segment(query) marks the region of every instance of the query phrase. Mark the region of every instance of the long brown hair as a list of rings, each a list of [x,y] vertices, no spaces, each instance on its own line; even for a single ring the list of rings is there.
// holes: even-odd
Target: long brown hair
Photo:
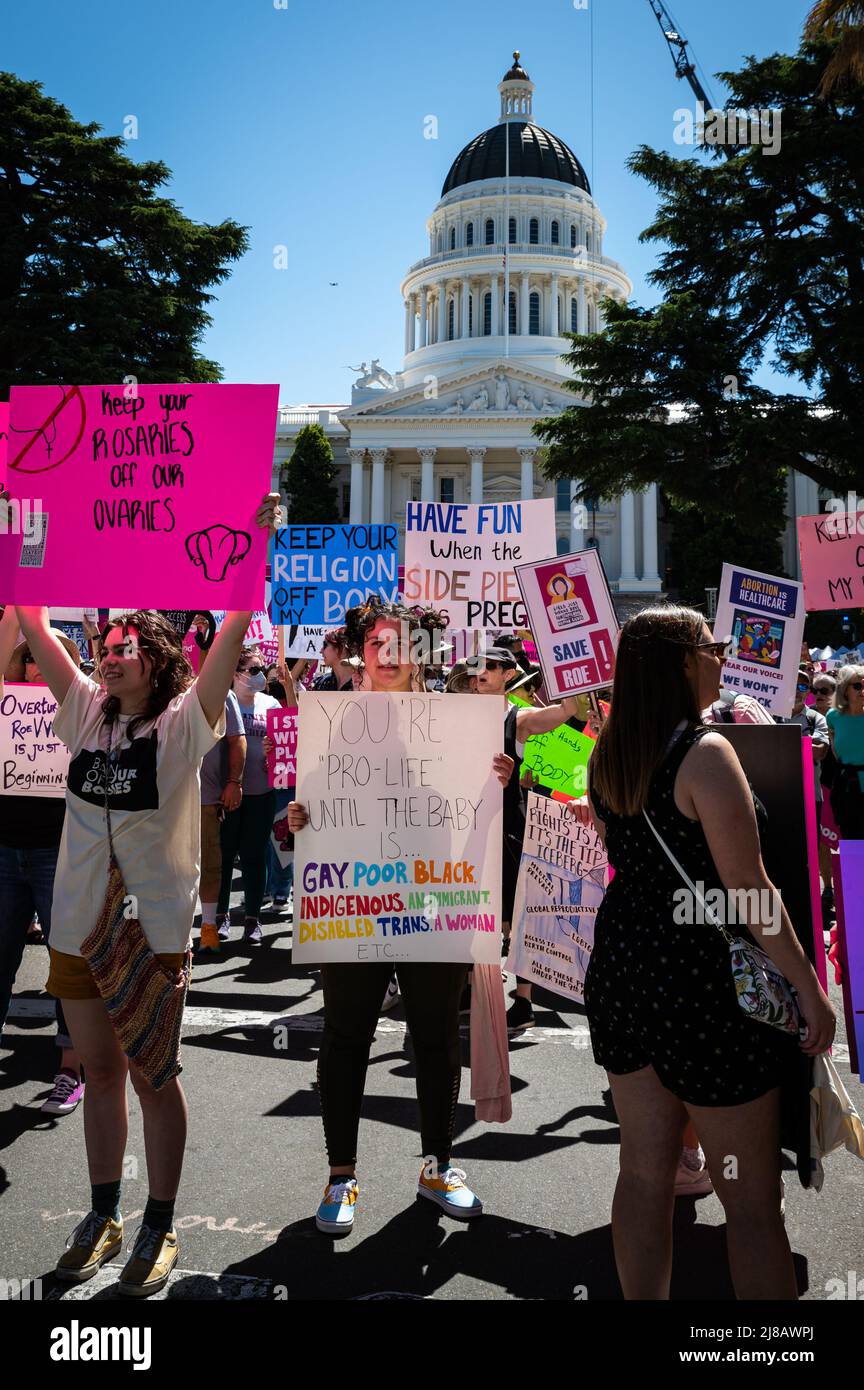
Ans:
[[[630,816],[640,814],[646,802],[651,778],[664,758],[673,732],[682,719],[694,724],[702,721],[696,694],[684,667],[685,656],[700,642],[705,618],[695,609],[674,605],[661,605],[645,609],[624,623],[620,633],[610,711],[590,759],[590,785],[604,805],[615,814]]]
[[[191,684],[194,678],[193,670],[183,651],[181,639],[173,624],[158,612],[149,609],[125,613],[107,623],[101,634],[99,646],[100,657],[109,632],[119,628],[125,637],[130,629],[136,629],[140,650],[152,661],[151,683],[145,710],[130,721],[125,736],[131,740],[138,726],[156,718],[167,708],[169,704]],[[114,695],[107,695],[102,705],[103,716],[112,724],[120,714],[120,699]]]

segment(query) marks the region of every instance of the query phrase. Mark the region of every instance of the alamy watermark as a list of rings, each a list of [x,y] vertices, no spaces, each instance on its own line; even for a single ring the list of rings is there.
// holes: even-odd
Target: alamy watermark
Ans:
[[[672,136],[677,145],[735,146],[760,146],[763,154],[775,156],[781,149],[782,113],[778,107],[752,110],[736,110],[706,109],[704,103],[697,101],[695,109],[678,107],[673,114],[675,125]]]
[[[717,926],[759,925],[762,935],[778,935],[782,922],[782,903],[780,891],[773,887],[766,888],[734,889],[707,888],[703,882],[697,880],[695,892],[688,888],[678,888],[673,894],[673,921],[676,925]]]

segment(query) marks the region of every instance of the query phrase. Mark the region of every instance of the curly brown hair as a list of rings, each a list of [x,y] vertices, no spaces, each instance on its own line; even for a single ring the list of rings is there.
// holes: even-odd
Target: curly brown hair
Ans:
[[[138,726],[157,718],[175,698],[191,685],[195,675],[182,647],[182,641],[173,624],[159,613],[152,610],[137,610],[124,613],[108,622],[101,633],[97,661],[101,656],[109,632],[119,628],[126,637],[130,628],[137,632],[140,650],[152,661],[151,688],[145,710],[130,721],[125,735],[131,740]],[[107,695],[101,706],[106,722],[113,723],[119,717],[120,702],[117,696]]]

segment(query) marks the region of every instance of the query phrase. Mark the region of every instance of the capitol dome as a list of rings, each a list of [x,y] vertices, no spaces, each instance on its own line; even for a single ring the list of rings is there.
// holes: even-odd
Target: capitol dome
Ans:
[[[572,185],[590,194],[590,186],[583,167],[570,148],[555,135],[532,122],[498,123],[476,137],[463,149],[453,162],[442,189],[442,197],[456,188],[479,180],[504,178],[506,170],[505,135],[509,137],[509,167],[511,177],[552,180]]]

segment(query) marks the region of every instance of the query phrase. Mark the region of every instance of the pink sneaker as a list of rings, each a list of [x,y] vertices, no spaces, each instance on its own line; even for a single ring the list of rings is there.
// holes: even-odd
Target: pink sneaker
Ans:
[[[701,1148],[695,1152],[695,1161],[687,1156],[694,1154],[694,1150],[683,1150],[680,1158],[675,1180],[674,1193],[676,1197],[682,1195],[694,1196],[707,1195],[713,1191],[713,1185]]]
[[[60,1115],[71,1113],[83,1098],[85,1090],[85,1083],[69,1071],[62,1070],[55,1077],[51,1094],[41,1106],[42,1113]]]

